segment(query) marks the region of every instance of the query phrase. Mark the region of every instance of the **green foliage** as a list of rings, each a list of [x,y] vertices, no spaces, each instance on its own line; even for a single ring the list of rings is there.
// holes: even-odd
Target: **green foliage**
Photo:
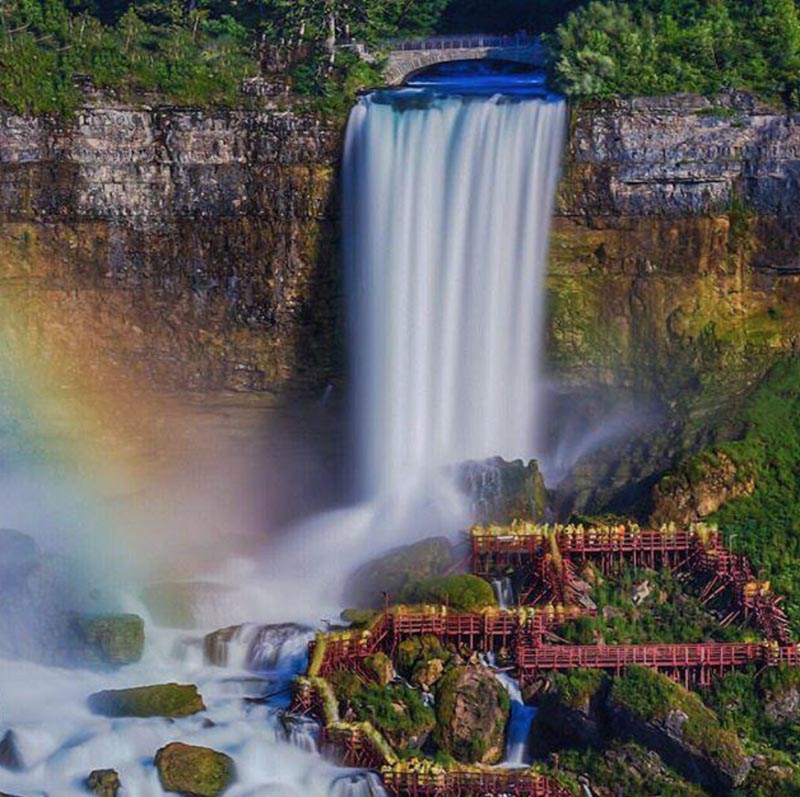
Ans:
[[[686,742],[697,748],[713,760],[732,768],[737,767],[745,757],[744,750],[736,734],[723,728],[716,714],[702,702],[699,696],[684,689],[665,676],[650,669],[639,667],[629,667],[621,677],[614,680],[610,694],[612,702],[624,708],[643,721],[655,721],[664,720],[672,710],[679,710],[686,714],[687,720],[681,727],[681,732]]]
[[[750,495],[725,504],[712,519],[724,529],[734,548],[748,555],[756,567],[761,578],[771,580],[774,589],[786,597],[785,607],[796,625],[800,618],[800,468],[800,360],[793,359],[775,367],[753,396],[741,417],[745,430],[741,439],[722,446],[722,450],[733,460],[742,479],[753,477],[756,490]]]
[[[354,696],[352,704],[359,719],[370,722],[380,731],[392,737],[402,736],[408,739],[426,734],[435,726],[435,718],[432,709],[425,705],[419,693],[405,686],[391,686],[385,687],[371,685]]]
[[[497,601],[493,588],[487,581],[472,575],[451,575],[449,576],[435,577],[409,583],[404,589],[401,595],[401,602],[414,604],[420,603],[448,605],[455,612],[477,612],[484,608],[497,606]]]
[[[725,88],[749,89],[765,97],[796,104],[800,98],[797,79],[800,72],[800,17],[794,0],[715,0],[707,3],[685,2],[681,0],[636,0],[626,3],[609,0],[592,0],[569,15],[556,31],[550,42],[554,55],[554,77],[560,89],[571,97],[606,97],[618,94],[654,94],[680,92],[716,93]]]
[[[591,669],[575,669],[553,675],[553,689],[564,703],[575,708],[579,707],[592,698],[599,690],[607,678],[603,671]]]
[[[572,644],[598,644],[690,643],[705,640],[726,641],[742,641],[752,637],[752,632],[733,625],[723,627],[701,602],[697,596],[687,592],[683,582],[673,577],[669,570],[658,572],[626,567],[617,574],[606,578],[592,587],[591,597],[599,609],[597,618],[580,618],[564,624],[559,631],[560,636]],[[636,587],[646,583],[650,594],[635,602],[633,597]]]

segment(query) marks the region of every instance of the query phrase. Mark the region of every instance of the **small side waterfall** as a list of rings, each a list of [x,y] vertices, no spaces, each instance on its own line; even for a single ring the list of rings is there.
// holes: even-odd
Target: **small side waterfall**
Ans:
[[[511,579],[507,577],[492,580],[492,586],[495,592],[497,599],[499,608],[504,609],[508,609],[512,607],[516,604],[516,599]]]
[[[365,497],[395,495],[417,489],[445,465],[470,459],[530,457],[537,447],[544,268],[566,116],[564,102],[546,96],[464,95],[409,88],[377,92],[362,98],[352,112],[347,131],[344,167],[345,250],[349,283],[360,484]]]
[[[535,707],[525,705],[518,681],[505,673],[496,673],[497,678],[508,692],[511,703],[511,714],[507,731],[506,750],[504,765],[509,766],[521,766],[530,763],[528,751],[531,730],[537,711]]]

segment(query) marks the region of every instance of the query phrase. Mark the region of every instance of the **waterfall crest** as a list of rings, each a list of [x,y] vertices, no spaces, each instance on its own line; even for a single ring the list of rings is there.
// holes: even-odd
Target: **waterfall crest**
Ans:
[[[528,457],[535,452],[539,394],[545,260],[566,119],[565,103],[548,97],[466,96],[406,89],[378,92],[362,97],[350,116],[345,147],[344,232],[349,285],[355,412],[359,422],[357,453],[359,486],[365,496],[392,495],[411,489],[448,464],[493,456]]]

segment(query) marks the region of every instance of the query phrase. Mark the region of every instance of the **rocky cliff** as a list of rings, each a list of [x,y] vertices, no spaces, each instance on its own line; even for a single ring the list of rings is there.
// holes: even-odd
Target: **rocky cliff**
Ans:
[[[166,108],[140,109],[104,107],[86,110],[71,122],[0,115],[0,276],[3,280],[4,320],[33,344],[43,359],[81,350],[81,368],[107,359],[142,372],[166,387],[220,387],[254,389],[318,388],[341,372],[335,341],[339,322],[335,177],[340,131],[309,116],[280,111],[204,112]]]
[[[279,110],[206,113],[166,108],[95,107],[69,123],[0,115],[0,275],[3,279],[3,319],[45,359],[80,350],[82,367],[107,359],[170,387],[318,390],[341,376],[341,305],[336,174],[342,129],[305,114]],[[559,394],[564,433],[552,441],[564,470],[585,454],[573,477],[564,483],[565,506],[592,507],[628,503],[686,452],[700,447],[716,434],[729,434],[736,406],[777,358],[796,350],[800,324],[800,121],[740,95],[715,101],[692,97],[605,102],[574,109],[552,244],[548,329],[550,365]]]
[[[779,113],[744,96],[727,96],[714,103],[694,96],[605,102],[574,111],[553,241],[549,284],[550,302],[549,349],[552,369],[581,418],[571,444],[577,453],[599,443],[563,488],[582,507],[629,504],[657,472],[715,436],[733,433],[736,407],[778,357],[795,352],[800,334],[800,118]],[[620,450],[619,439],[603,449],[604,433],[622,436],[641,431],[634,443]]]

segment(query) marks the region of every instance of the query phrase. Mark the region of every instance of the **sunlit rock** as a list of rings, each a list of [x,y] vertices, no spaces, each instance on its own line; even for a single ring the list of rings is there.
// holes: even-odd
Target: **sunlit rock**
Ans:
[[[467,462],[460,466],[460,483],[469,501],[475,522],[508,524],[515,519],[544,521],[547,505],[547,493],[543,477],[535,460],[525,463],[521,460],[508,462],[499,457],[488,460],[475,462]]]
[[[205,710],[205,706],[196,686],[171,683],[116,690],[105,690],[91,695],[88,700],[90,709],[97,714],[110,717],[185,717]]]
[[[218,797],[232,784],[236,776],[234,761],[228,756],[209,748],[193,746],[175,742],[167,745],[158,751],[154,760],[162,786],[165,791],[181,794],[187,797]]]
[[[121,787],[121,783],[118,773],[112,769],[107,769],[103,770],[94,770],[89,776],[87,780],[87,785],[90,791],[97,797],[116,797]]]
[[[455,553],[452,545],[447,538],[437,537],[423,540],[414,544],[393,549],[386,554],[362,566],[348,578],[345,593],[346,599],[360,606],[380,607],[384,602],[384,592],[390,596],[399,596],[406,585],[412,581],[442,575],[452,568],[455,563]]]
[[[454,667],[444,676],[437,689],[435,742],[440,749],[462,762],[492,764],[501,761],[504,752],[506,728],[510,713],[510,702],[507,692],[490,671],[483,666],[469,666]]]

